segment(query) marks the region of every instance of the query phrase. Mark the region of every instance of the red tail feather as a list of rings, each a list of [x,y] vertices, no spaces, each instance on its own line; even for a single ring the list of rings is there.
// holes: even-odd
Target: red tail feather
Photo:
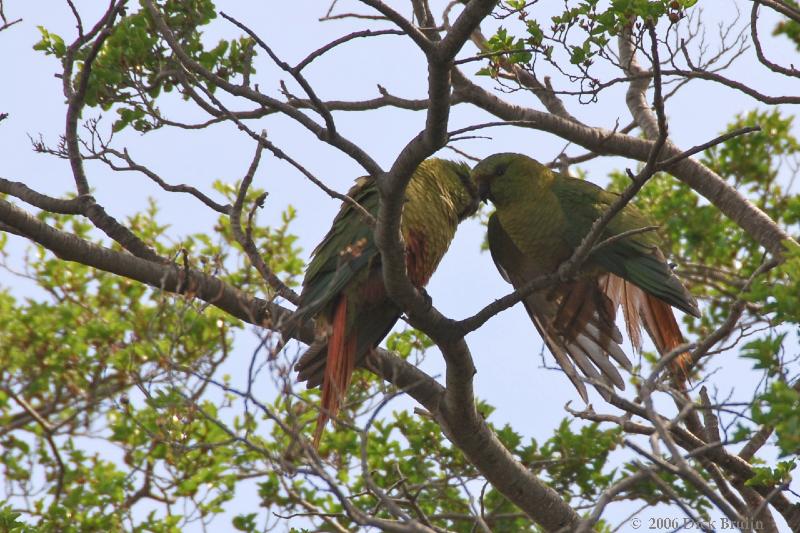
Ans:
[[[615,306],[622,305],[629,336],[635,349],[641,351],[641,342],[640,327],[644,326],[660,354],[664,355],[685,342],[670,305],[644,291],[636,286],[612,274],[608,274],[607,278],[600,284]],[[679,386],[683,385],[688,379],[691,368],[691,355],[686,351],[673,359],[669,368],[671,374]]]
[[[328,339],[327,359],[322,386],[322,399],[313,441],[314,446],[318,447],[326,422],[337,414],[350,382],[355,367],[356,351],[356,338],[347,336],[346,326],[347,322],[347,296],[341,295],[334,312],[331,334]]]
[[[663,356],[685,342],[671,307],[666,303],[650,294],[646,294],[646,311],[644,312],[645,326],[650,334],[659,352]],[[672,359],[670,366],[670,372],[677,382],[682,385],[688,379],[691,366],[691,355],[687,351]]]

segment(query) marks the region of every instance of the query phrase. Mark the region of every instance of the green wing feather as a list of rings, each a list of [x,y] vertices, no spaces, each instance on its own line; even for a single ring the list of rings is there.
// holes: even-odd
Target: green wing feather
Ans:
[[[655,232],[643,232],[616,241],[600,249],[589,258],[590,262],[626,280],[675,307],[695,316],[700,316],[696,302],[674,274],[658,248],[660,241]],[[593,223],[619,196],[607,191],[590,182],[565,176],[558,176],[551,187],[568,219],[564,236],[571,246],[577,247],[590,229]],[[635,229],[653,225],[652,221],[634,206],[628,205],[611,220],[601,238],[605,239]]]
[[[588,378],[601,379],[624,390],[624,381],[608,359],[609,354],[624,367],[630,369],[631,364],[619,346],[621,339],[619,332],[613,324],[613,317],[604,315],[600,309],[595,309],[596,298],[590,297],[596,294],[595,283],[578,282],[560,287],[566,291],[537,291],[523,298],[523,304],[530,318],[559,365],[576,388],[584,400],[588,401],[587,390],[576,369],[576,364]],[[532,278],[531,269],[536,269],[537,258],[524,254],[505,231],[498,216],[494,214],[490,217],[487,230],[490,252],[501,276],[518,289]],[[580,331],[569,332],[558,320],[559,310],[565,305],[572,307],[569,303],[569,294],[577,285],[581,285],[578,314],[584,317]],[[584,311],[583,304],[587,306]]]
[[[362,214],[350,203],[344,203],[334,220],[330,230],[312,253],[312,258],[308,266],[304,280],[299,309],[296,316],[300,319],[315,315],[328,304],[356,277],[363,274],[365,268],[378,257],[378,251],[371,228],[362,218]],[[373,179],[368,178],[360,178],[347,194],[368,212],[376,216],[378,208],[378,192]],[[349,247],[357,253],[346,253]]]
[[[489,251],[496,266],[503,279],[509,283],[512,283],[508,270],[508,265],[512,265],[516,264],[521,265],[524,261],[524,256],[514,244],[503,229],[498,216],[493,213],[488,220],[487,229],[487,238],[489,246]]]

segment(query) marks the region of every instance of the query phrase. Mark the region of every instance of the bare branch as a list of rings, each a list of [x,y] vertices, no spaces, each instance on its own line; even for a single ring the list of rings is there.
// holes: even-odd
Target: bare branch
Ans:
[[[706,71],[698,68],[690,70],[676,69],[669,69],[664,71],[664,75],[669,75],[680,76],[689,79],[701,79],[717,83],[739,91],[763,103],[771,105],[786,104],[800,104],[800,97],[791,95],[775,96],[770,96],[756,90],[746,84],[726,77],[713,72]]]
[[[362,3],[371,7],[382,14],[385,18],[391,21],[396,25],[417,44],[417,45],[428,57],[434,52],[434,44],[416,27],[402,15],[380,0],[360,0]]]
[[[234,84],[204,68],[190,57],[183,49],[164,19],[151,0],[143,0],[143,4],[153,18],[157,29],[167,42],[172,50],[180,61],[189,71],[221,88],[234,96],[242,97],[266,107],[277,110],[301,124],[321,140],[337,148],[355,160],[373,177],[382,174],[382,169],[370,156],[354,143],[343,137],[337,132],[332,132],[321,126],[292,105],[267,96],[251,88]]]
[[[213,200],[203,193],[194,187],[185,184],[171,185],[146,166],[136,163],[130,155],[127,149],[122,152],[105,146],[100,154],[101,159],[109,165],[113,170],[122,171],[137,171],[145,175],[165,191],[172,192],[180,192],[190,194],[215,211],[222,214],[227,214],[230,208],[230,205],[223,205]],[[110,154],[124,161],[128,166],[121,166],[116,164],[105,156],[105,154]]]
[[[758,13],[760,5],[767,5],[772,8],[793,19],[796,23],[800,23],[800,12],[793,8],[778,1],[760,0],[753,0],[753,5],[751,11],[750,26],[752,38],[758,59],[763,64],[773,71],[791,77],[800,77],[800,71],[793,67],[787,68],[779,65],[767,59],[764,55],[761,42],[758,33]]]
[[[7,21],[5,17],[2,18],[3,22],[3,23],[0,27],[0,32],[6,30],[12,26],[23,21],[22,17],[11,21]]]
[[[57,505],[62,495],[66,469],[58,447],[53,438],[53,428],[49,422],[32,406],[22,397],[17,395],[9,389],[5,387],[5,393],[11,398],[42,428],[45,438],[49,445],[57,466],[57,479],[54,496],[54,501]]]
[[[233,235],[236,240],[246,253],[248,257],[261,276],[278,295],[297,305],[299,301],[299,295],[289,287],[272,272],[258,251],[252,239],[249,230],[246,235],[242,228],[241,215],[242,209],[247,193],[259,164],[264,145],[261,141],[266,140],[266,133],[262,132],[261,140],[257,145],[256,151],[250,166],[240,185],[236,199],[229,213]],[[263,202],[263,198],[255,204],[260,207]]]
[[[64,69],[63,77],[64,85],[64,93],[68,100],[65,140],[68,154],[74,177],[79,195],[88,195],[90,190],[82,163],[77,132],[77,123],[85,103],[85,97],[93,63],[106,39],[110,34],[113,23],[127,0],[119,0],[116,4],[112,2],[108,9],[88,35],[83,35],[81,30],[81,36],[68,47],[63,61]],[[72,75],[76,55],[81,47],[97,34],[97,36],[84,61],[74,89]]]
[[[353,32],[347,35],[337,39],[314,51],[296,65],[292,70],[299,72],[301,71],[312,62],[334,48],[350,41],[359,38],[371,37],[385,35],[405,35],[405,32],[401,30],[362,30],[364,31]]]
[[[330,111],[318,97],[312,87],[301,73],[299,69],[292,67],[278,57],[268,45],[249,28],[239,21],[223,12],[219,12],[221,16],[235,25],[247,33],[260,47],[264,49],[276,65],[286,72],[292,75],[295,80],[303,89],[311,101],[313,109],[321,115],[325,122],[328,135],[336,135],[336,130],[335,123],[332,115]]]
[[[677,155],[662,161],[658,164],[658,168],[668,168],[681,160],[689,157],[736,137],[754,132],[761,131],[761,126],[749,126],[740,128],[719,136],[705,143],[693,147]]]

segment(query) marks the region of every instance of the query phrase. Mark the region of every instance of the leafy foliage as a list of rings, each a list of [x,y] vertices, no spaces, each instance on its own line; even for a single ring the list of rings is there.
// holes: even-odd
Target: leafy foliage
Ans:
[[[76,264],[63,262],[36,246],[28,255],[25,275],[36,279],[43,296],[19,302],[7,288],[0,292],[0,342],[5,348],[0,355],[0,431],[2,476],[17,495],[33,498],[26,517],[48,531],[124,530],[131,522],[134,505],[143,500],[186,501],[196,516],[154,512],[136,516],[136,531],[176,531],[179,524],[222,513],[224,503],[232,498],[242,473],[256,461],[251,450],[230,444],[229,437],[212,419],[225,411],[226,401],[199,398],[208,385],[204,377],[213,375],[229,356],[235,333],[243,327],[238,320],[186,297],[169,297],[131,281]],[[206,234],[197,234],[159,252],[176,257],[180,249],[207,271],[263,292],[263,284],[246,263],[229,270],[231,238],[214,244]],[[269,257],[270,265],[290,282],[302,264],[289,229],[294,211],[285,212],[283,225],[274,229],[264,226],[254,228],[253,238],[267,249],[277,251]],[[156,222],[156,207],[131,219],[131,227],[154,243],[167,229]],[[69,227],[77,234],[89,237],[87,223],[69,215],[40,215],[57,227]],[[99,438],[116,448],[117,456],[95,450],[87,443]],[[2,519],[11,524],[15,516],[5,510]]]
[[[795,43],[796,48],[800,51],[800,24],[796,21],[787,18],[779,22],[774,29],[773,34],[776,35],[782,35],[788,38]],[[796,9],[799,7],[796,0],[785,0],[785,3]]]
[[[742,335],[750,336],[749,330],[767,329],[759,336],[741,344],[738,355],[751,361],[754,369],[764,372],[766,379],[763,391],[757,395],[751,409],[753,422],[775,428],[778,449],[785,455],[797,453],[800,442],[800,421],[797,416],[800,398],[796,384],[798,372],[795,349],[800,320],[800,254],[795,246],[786,243],[785,262],[765,275],[756,277],[747,291],[741,290],[763,261],[764,253],[761,247],[716,208],[704,203],[685,185],[667,176],[656,176],[637,196],[636,202],[662,224],[661,231],[678,264],[677,271],[693,282],[692,291],[706,302],[701,320],[686,319],[698,335],[706,335],[727,318],[731,304],[740,298],[749,301],[751,317]],[[751,112],[737,116],[728,131],[752,125],[760,125],[760,132],[734,138],[705,152],[701,161],[732,183],[774,220],[796,235],[800,234],[800,194],[791,190],[800,154],[800,145],[792,133],[793,117],[785,117],[776,110]],[[783,481],[794,466],[786,463],[777,471],[761,467],[751,484]],[[628,177],[621,172],[612,175],[612,187],[620,190],[627,185]],[[753,432],[741,424],[734,441],[746,440]]]
[[[758,244],[716,208],[703,202],[688,186],[664,174],[651,180],[637,197],[636,202],[662,225],[660,231],[675,259],[678,273],[693,283],[693,292],[709,302],[699,323],[693,323],[693,330],[701,334],[708,333],[727,316],[730,303],[740,296],[740,288],[761,263],[765,253]],[[791,132],[793,117],[783,117],[777,110],[765,111],[752,111],[736,117],[727,131],[755,125],[762,127],[759,132],[737,137],[704,153],[700,160],[728,180],[774,220],[783,226],[797,230],[800,219],[800,195],[785,190],[778,177],[781,171],[790,171],[800,155],[800,145]],[[768,304],[777,272],[753,284],[750,300]],[[620,190],[627,185],[628,177],[620,172],[612,175],[612,188]],[[687,215],[676,217],[675,212]]]
[[[554,51],[563,49],[570,63],[586,70],[592,65],[596,55],[604,56],[609,42],[625,28],[641,27],[641,23],[656,24],[663,18],[674,24],[684,17],[685,10],[695,5],[698,0],[612,0],[609,5],[598,0],[584,0],[565,4],[564,12],[551,17],[549,28],[543,28],[541,21],[529,16],[528,3],[523,0],[506,0],[503,5],[506,12],[504,17],[515,15],[525,25],[518,33],[525,36],[516,38],[502,25],[487,42],[489,65],[478,73],[497,77],[499,72],[498,57],[511,64],[528,65],[536,55],[554,64]]]
[[[94,60],[86,87],[86,104],[90,107],[99,107],[107,111],[117,104],[116,112],[120,116],[113,125],[113,131],[119,131],[130,125],[137,131],[144,132],[162,126],[160,113],[155,101],[161,93],[177,89],[187,101],[196,89],[189,86],[174,59],[170,57],[168,45],[160,38],[152,20],[146,10],[142,9],[132,14],[123,14],[103,43]],[[209,0],[196,0],[186,1],[164,0],[157,3],[163,10],[166,20],[180,44],[193,60],[228,81],[247,72],[253,73],[251,61],[255,53],[251,39],[221,40],[210,49],[203,44],[201,28],[218,16],[213,2]],[[63,38],[40,27],[42,38],[33,48],[64,61],[69,50]],[[80,68],[86,57],[93,53],[91,46],[87,44],[74,51]],[[73,81],[77,88],[83,73],[78,68]],[[212,93],[216,88],[208,83],[204,88]]]

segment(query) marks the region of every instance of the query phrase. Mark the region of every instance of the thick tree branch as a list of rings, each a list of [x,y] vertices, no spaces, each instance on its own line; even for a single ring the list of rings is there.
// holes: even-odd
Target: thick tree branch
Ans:
[[[68,214],[75,215],[83,213],[87,205],[93,202],[90,196],[85,196],[68,199],[61,199],[48,196],[31,189],[23,183],[0,178],[0,193],[11,195],[20,199],[35,207],[51,213]]]
[[[633,42],[630,28],[620,33],[618,40],[620,62],[625,74],[631,79],[626,95],[626,102],[634,120],[649,140],[659,137],[658,119],[650,108],[645,96],[650,83],[650,77],[639,64],[635,54],[636,48]],[[659,67],[658,62],[653,60],[654,68]]]
[[[71,199],[61,199],[48,196],[27,187],[24,183],[12,181],[0,178],[0,192],[14,196],[42,210],[53,213],[85,216],[99,227],[104,230],[107,235],[138,257],[156,262],[165,262],[162,258],[140,240],[127,228],[123,226],[106,212],[95,200],[91,195],[84,195]]]
[[[424,315],[429,307],[427,302],[412,285],[405,272],[405,251],[400,242],[400,216],[402,209],[404,191],[413,172],[421,162],[446,144],[451,92],[450,75],[453,59],[482,19],[490,13],[495,4],[496,0],[471,0],[453,26],[459,28],[453,37],[448,36],[435,44],[436,52],[428,54],[428,110],[424,129],[403,148],[389,171],[378,180],[381,201],[376,229],[376,243],[381,251],[384,281],[389,295],[405,310],[417,317]],[[428,316],[427,323],[433,323],[437,317]]]
[[[475,407],[472,380],[475,371],[469,349],[462,336],[453,336],[444,318],[435,308],[431,308],[410,282],[405,271],[404,250],[399,239],[399,225],[403,193],[411,175],[420,162],[446,143],[450,100],[450,76],[453,58],[477,25],[493,8],[495,1],[472,0],[453,26],[456,30],[437,43],[436,53],[428,55],[429,103],[425,129],[404,147],[390,170],[379,179],[381,201],[376,230],[376,242],[381,250],[384,280],[388,293],[408,313],[412,323],[430,335],[441,349],[447,364],[445,393],[431,405],[422,404],[435,415],[450,439],[487,478],[492,485],[548,531],[568,530],[578,522],[578,516],[562,498],[512,457],[488,426]]]
[[[89,50],[77,79],[73,81],[72,76],[75,58],[79,50],[89,40],[82,34],[68,49],[64,59],[64,69],[63,76],[65,96],[68,100],[66,119],[65,141],[67,152],[79,195],[88,195],[90,190],[83,166],[79,146],[77,127],[78,119],[85,104],[85,98],[93,63],[105,41],[111,33],[114,22],[126,0],[122,0],[112,5],[93,29],[90,35],[97,34],[95,41]]]
[[[0,199],[0,220],[16,228],[32,241],[43,246],[62,259],[79,263],[140,282],[157,289],[180,294],[188,294],[207,302],[235,317],[250,323],[270,327],[287,318],[292,312],[276,304],[246,295],[237,289],[206,273],[193,269],[183,269],[174,264],[151,261],[91,243],[68,233],[57,230],[8,202]],[[311,343],[314,337],[311,326],[307,324],[299,335],[300,340]]]

